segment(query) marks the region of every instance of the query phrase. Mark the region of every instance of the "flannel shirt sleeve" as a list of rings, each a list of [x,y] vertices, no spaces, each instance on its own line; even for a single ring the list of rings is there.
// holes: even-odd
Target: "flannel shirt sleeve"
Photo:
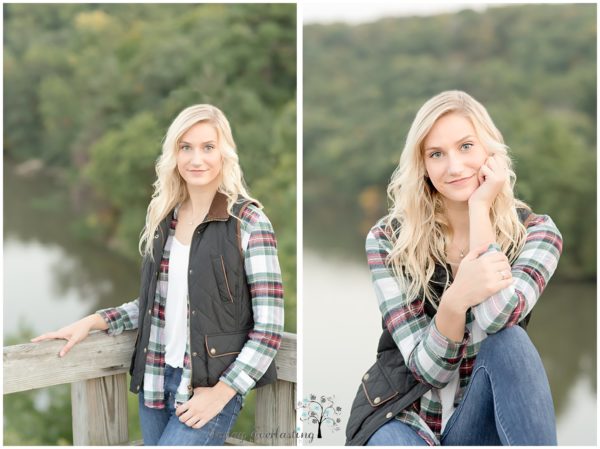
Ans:
[[[400,286],[391,266],[387,262],[387,258],[392,249],[392,245],[387,236],[381,221],[369,231],[366,241],[366,250],[369,267],[380,310],[385,324],[401,352],[407,366],[418,381],[434,388],[443,388],[451,379],[452,374],[458,367],[466,349],[469,333],[466,329],[462,342],[455,342],[439,332],[434,319],[429,318],[424,311],[424,298],[408,298]]]
[[[107,334],[115,336],[120,334],[125,330],[137,329],[138,325],[139,311],[139,305],[137,297],[135,300],[125,303],[120,306],[111,308],[102,309],[95,312],[101,316],[108,325]]]
[[[244,261],[247,281],[251,297],[254,321],[254,326],[248,335],[248,339],[235,361],[225,370],[219,379],[244,396],[265,373],[272,362],[281,343],[284,320],[283,290],[280,267],[277,255],[277,243],[271,223],[261,210],[251,205],[245,209],[241,219],[242,246],[244,250]]]
[[[511,270],[513,278],[512,285],[493,295],[472,309],[475,320],[486,333],[492,334],[518,323],[531,311],[557,267],[562,250],[562,236],[551,218],[546,215],[535,216],[528,224],[526,240],[522,251],[513,264]],[[498,245],[493,245],[495,251],[502,251]]]

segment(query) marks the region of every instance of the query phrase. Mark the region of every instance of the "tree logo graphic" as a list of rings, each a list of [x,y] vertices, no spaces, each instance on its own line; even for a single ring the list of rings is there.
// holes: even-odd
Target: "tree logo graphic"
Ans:
[[[301,421],[317,424],[318,428],[317,433],[317,438],[322,438],[322,426],[327,425],[331,427],[333,432],[340,430],[341,417],[340,417],[342,410],[341,406],[336,406],[334,401],[335,396],[329,396],[321,395],[318,400],[316,394],[310,394],[307,399],[306,396],[302,402],[298,401],[298,409],[302,411],[300,417]]]

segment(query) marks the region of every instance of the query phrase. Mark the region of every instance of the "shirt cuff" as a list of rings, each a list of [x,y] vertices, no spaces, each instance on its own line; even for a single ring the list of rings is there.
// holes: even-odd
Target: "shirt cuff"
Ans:
[[[235,390],[243,396],[244,396],[253,388],[256,383],[256,381],[251,377],[242,369],[234,362],[221,376],[219,380],[223,382]]]
[[[99,314],[109,327],[104,331],[109,335],[114,336],[118,335],[123,332],[125,326],[122,326],[118,323],[122,323],[122,318],[120,313],[117,308],[109,308],[105,309],[100,309],[94,313]]]
[[[431,321],[428,332],[423,343],[427,351],[438,359],[443,361],[447,364],[454,365],[458,363],[462,357],[470,334],[466,326],[462,341],[457,342],[448,338],[441,333],[437,327],[435,317]]]
[[[495,242],[491,243],[490,243],[488,247],[484,253],[482,254],[485,254],[495,252],[502,252],[502,250],[499,244]]]

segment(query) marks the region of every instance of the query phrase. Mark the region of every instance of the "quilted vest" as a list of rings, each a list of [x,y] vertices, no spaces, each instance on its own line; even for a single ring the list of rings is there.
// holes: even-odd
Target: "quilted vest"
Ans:
[[[425,394],[431,387],[423,383],[418,382],[407,366],[400,351],[382,319],[382,327],[383,331],[378,344],[376,361],[363,376],[362,380],[352,405],[349,419],[346,429],[346,445],[353,445],[360,446],[365,445],[373,434],[383,425]],[[440,265],[436,265],[434,273],[430,282],[438,298],[442,295],[446,281],[447,271]],[[437,311],[429,302],[425,301],[424,311],[431,319]],[[517,209],[520,222],[525,223],[531,212],[525,209]],[[531,312],[518,324],[526,330],[530,318]]]
[[[232,210],[234,218],[227,213],[227,197],[218,191],[203,222],[196,227],[191,241],[188,271],[188,296],[189,304],[191,369],[192,373],[190,391],[196,387],[211,387],[217,383],[221,375],[236,358],[245,344],[254,325],[250,291],[247,283],[240,237],[240,217],[243,211],[251,202],[243,198],[238,199]],[[143,389],[146,349],[149,342],[151,319],[150,311],[153,305],[159,272],[159,267],[168,234],[168,227],[175,211],[171,211],[160,224],[154,236],[153,257],[145,256],[142,267],[139,300],[139,317],[138,334],[130,368],[131,379],[130,390],[135,393]],[[275,381],[277,377],[274,361],[255,386],[259,387]]]

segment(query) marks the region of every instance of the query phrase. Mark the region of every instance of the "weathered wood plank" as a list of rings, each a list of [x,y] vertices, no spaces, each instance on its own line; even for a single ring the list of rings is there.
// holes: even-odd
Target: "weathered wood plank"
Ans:
[[[4,347],[3,352],[4,394],[69,383],[127,372],[129,368],[137,331],[129,331],[115,337],[109,336],[103,332],[95,332],[82,342],[72,348],[66,356],[61,358],[57,355],[67,341],[61,340],[55,340]]]
[[[127,331],[113,338],[102,332],[92,333],[87,339],[77,345],[63,358],[58,357],[58,353],[65,344],[65,340],[56,340],[3,347],[3,375],[4,394],[74,382],[128,372],[136,336],[136,331]],[[284,333],[281,346],[276,358],[279,379],[296,383],[296,334]]]
[[[289,446],[296,445],[295,431],[296,421],[295,401],[296,397],[296,383],[279,380],[276,382],[257,389],[255,417],[255,443],[259,445],[266,445]]]
[[[278,379],[295,383],[297,380],[297,339],[296,334],[284,332],[282,337],[282,341],[275,360],[278,374]]]
[[[239,439],[230,437],[226,439],[225,444],[227,446],[255,446],[256,444],[249,441]]]
[[[89,445],[116,445],[127,444],[128,440],[127,377],[125,373],[100,378],[75,382],[71,386],[72,419],[73,429],[73,442],[74,446]]]

